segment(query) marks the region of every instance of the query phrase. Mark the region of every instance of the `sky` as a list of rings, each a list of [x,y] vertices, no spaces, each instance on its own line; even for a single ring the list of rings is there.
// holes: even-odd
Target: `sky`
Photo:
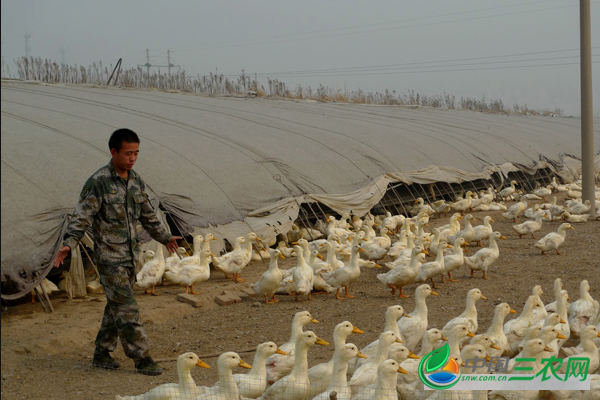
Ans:
[[[95,62],[113,66],[122,57],[124,69],[142,65],[148,62],[166,73],[169,51],[172,64],[194,76],[217,72],[234,78],[244,71],[267,87],[267,78],[283,81],[290,88],[323,85],[341,91],[362,90],[368,92],[394,91],[398,94],[417,93],[433,97],[447,92],[457,98],[500,99],[510,109],[515,103],[536,110],[562,109],[563,115],[580,116],[579,17],[579,0],[412,0],[293,0],[218,0],[107,0],[99,1],[65,0],[1,0],[2,73],[16,71],[15,59],[27,55],[86,67]],[[600,0],[591,0],[591,8],[594,117],[600,117]]]

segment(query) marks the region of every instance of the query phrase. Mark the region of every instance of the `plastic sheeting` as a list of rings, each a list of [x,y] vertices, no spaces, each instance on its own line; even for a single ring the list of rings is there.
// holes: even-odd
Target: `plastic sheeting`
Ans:
[[[251,98],[220,97],[115,88],[3,81],[1,130],[2,150],[2,280],[10,280],[15,286],[1,295],[9,299],[24,294],[47,274],[49,264],[60,243],[67,216],[73,209],[84,181],[109,160],[108,138],[116,128],[129,127],[141,136],[141,153],[135,168],[149,185],[152,199],[169,212],[182,233],[212,232],[219,240],[213,243],[215,252],[224,247],[223,238],[231,241],[251,230],[268,239],[288,231],[303,202],[321,202],[336,211],[363,214],[380,200],[390,182],[419,183],[458,182],[489,177],[489,173],[516,170],[532,171],[547,166],[571,180],[577,173],[577,156],[580,152],[580,119],[533,116],[511,116],[447,110]],[[595,153],[600,152],[599,121],[595,121]]]

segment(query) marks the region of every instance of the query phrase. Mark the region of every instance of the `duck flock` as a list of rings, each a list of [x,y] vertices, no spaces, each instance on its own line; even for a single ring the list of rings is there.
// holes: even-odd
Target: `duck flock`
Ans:
[[[499,257],[498,241],[506,238],[492,228],[492,216],[485,216],[481,224],[474,226],[471,211],[503,211],[501,215],[514,223],[513,230],[521,237],[530,235],[537,240],[532,251],[557,254],[573,224],[588,222],[589,201],[582,202],[579,184],[561,185],[554,180],[549,185],[524,194],[515,187],[515,181],[497,193],[491,189],[477,193],[467,192],[464,197],[449,203],[442,200],[428,204],[420,197],[409,212],[413,216],[368,214],[361,218],[347,214],[338,219],[331,216],[309,228],[296,226],[279,242],[265,243],[253,232],[236,239],[233,250],[220,256],[213,254],[209,246],[214,235],[194,236],[193,255],[187,256],[183,249],[165,259],[162,254],[146,253],[146,262],[138,274],[138,284],[149,294],[164,279],[185,286],[185,293],[198,294],[193,288],[210,278],[210,266],[240,283],[242,270],[254,259],[269,259],[269,267],[252,286],[258,298],[270,304],[280,301],[277,296],[295,296],[296,300],[309,299],[316,292],[332,293],[338,300],[352,297],[351,288],[361,277],[361,268],[387,268],[376,276],[383,288],[399,298],[409,297],[406,292],[414,290],[415,310],[407,314],[400,305],[389,306],[385,316],[386,321],[378,338],[362,349],[345,341],[353,334],[362,334],[361,330],[348,321],[340,322],[333,331],[334,354],[330,361],[308,368],[308,350],[314,345],[329,345],[313,332],[303,330],[306,325],[319,322],[307,311],[297,312],[293,318],[290,340],[281,346],[269,341],[258,345],[252,367],[235,352],[221,353],[217,364],[219,381],[210,387],[197,386],[190,375],[194,366],[210,368],[193,353],[182,354],[177,361],[179,383],[161,385],[139,396],[117,396],[117,399],[236,399],[293,400],[327,399],[334,390],[338,400],[397,399],[600,399],[600,305],[591,297],[589,281],[581,280],[578,300],[572,302],[559,277],[554,282],[554,302],[544,305],[541,300],[542,288],[536,284],[517,318],[504,319],[514,311],[508,303],[497,304],[491,326],[485,333],[478,332],[477,301],[487,299],[479,288],[468,291],[464,312],[446,323],[442,329],[428,329],[427,298],[436,294],[436,282],[453,282],[452,273],[466,265],[471,275],[486,279],[488,271]],[[510,357],[507,373],[513,373],[516,367],[531,367],[533,375],[542,369],[542,358],[588,357],[590,361],[591,391],[427,391],[418,377],[418,367],[421,357],[447,343],[451,356],[461,368],[461,373],[487,373],[487,367],[473,368],[464,366],[464,360],[476,358]],[[540,238],[535,236],[545,221],[563,221],[557,231]],[[449,224],[427,231],[430,216],[447,217]],[[296,267],[280,270],[278,259],[296,257]],[[566,192],[567,201],[558,205],[555,195],[550,203],[545,200],[555,192]],[[466,245],[482,247],[470,255],[464,254]],[[236,367],[251,368],[247,374],[232,374]],[[575,347],[562,347],[569,338],[580,341]],[[536,359],[532,362],[515,362],[516,358]],[[566,359],[556,373],[565,373]],[[594,206],[600,212],[600,203],[597,199]],[[515,203],[509,207],[504,204],[508,201]]]

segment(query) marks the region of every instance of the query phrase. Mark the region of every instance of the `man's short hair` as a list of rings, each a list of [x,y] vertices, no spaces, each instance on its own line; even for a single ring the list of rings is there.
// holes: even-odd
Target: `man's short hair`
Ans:
[[[140,140],[138,136],[135,132],[131,130],[126,128],[122,128],[114,131],[109,140],[109,150],[115,149],[118,153],[121,150],[123,142],[132,143],[140,143]]]

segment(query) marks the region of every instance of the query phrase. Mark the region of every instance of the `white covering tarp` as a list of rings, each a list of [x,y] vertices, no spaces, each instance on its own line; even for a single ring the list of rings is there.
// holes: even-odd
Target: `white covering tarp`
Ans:
[[[380,200],[390,182],[418,183],[455,182],[484,178],[497,171],[507,174],[511,169],[529,171],[548,166],[569,180],[577,173],[577,157],[580,153],[580,120],[576,118],[558,118],[535,116],[511,116],[431,109],[250,98],[220,97],[115,88],[3,81],[1,130],[2,150],[2,281],[9,277],[17,286],[1,296],[6,298],[25,293],[48,272],[47,266],[60,242],[66,217],[73,209],[85,179],[109,161],[108,138],[115,129],[125,127],[135,130],[141,138],[141,153],[135,168],[152,190],[151,196],[160,201],[184,234],[210,231],[219,238],[213,250],[251,230],[267,238],[286,232],[297,217],[300,203],[318,201],[339,212],[365,213]],[[594,151],[599,154],[599,123],[596,119]]]

